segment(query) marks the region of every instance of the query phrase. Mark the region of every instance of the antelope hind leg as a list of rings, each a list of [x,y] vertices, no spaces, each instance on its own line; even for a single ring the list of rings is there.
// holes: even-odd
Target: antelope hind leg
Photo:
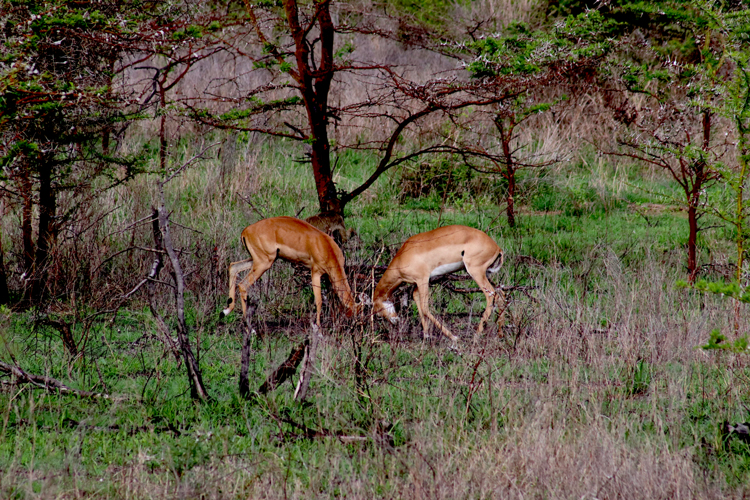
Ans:
[[[272,265],[274,261],[273,260],[267,261],[263,261],[259,259],[255,259],[255,264],[250,272],[240,283],[237,288],[239,288],[243,311],[243,316],[246,312],[247,306],[247,298],[248,290]]]
[[[220,313],[220,317],[224,317],[231,313],[235,307],[236,285],[237,275],[253,267],[253,259],[246,259],[241,261],[231,263],[229,267],[229,289],[228,293],[229,297],[227,307]],[[245,306],[244,301],[243,303],[243,309]]]
[[[476,333],[481,334],[487,321],[488,321],[493,309],[494,308],[499,297],[490,281],[486,278],[485,270],[480,268],[467,268],[467,272],[472,276],[483,292],[486,298],[487,303]],[[501,317],[504,312],[504,308],[499,314]],[[504,300],[504,293],[503,295],[503,302]]]

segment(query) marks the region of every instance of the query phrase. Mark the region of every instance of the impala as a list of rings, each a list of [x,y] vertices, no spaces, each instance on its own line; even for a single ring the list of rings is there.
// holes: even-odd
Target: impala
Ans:
[[[248,290],[272,265],[277,258],[304,265],[310,269],[317,313],[316,320],[319,327],[322,301],[321,292],[321,276],[327,275],[336,294],[346,309],[347,315],[351,316],[358,310],[345,274],[343,253],[331,237],[302,220],[285,216],[262,220],[245,228],[241,234],[241,240],[251,255],[250,259],[231,263],[229,267],[229,294],[228,307],[222,311],[221,318],[231,313],[235,305],[235,288],[239,287],[243,316],[247,307],[246,301]],[[238,274],[247,270],[251,271],[237,286],[236,283]]]
[[[501,326],[504,318],[505,296],[502,290],[495,291],[486,274],[498,272],[503,262],[503,253],[499,246],[485,233],[477,229],[459,225],[451,225],[415,235],[406,240],[393,259],[375,288],[373,298],[374,312],[383,316],[394,324],[398,322],[398,317],[390,297],[393,291],[403,282],[416,284],[414,294],[425,338],[429,335],[429,320],[453,341],[459,340],[429,312],[429,279],[465,269],[477,283],[486,297],[487,305],[478,327],[477,333],[482,333],[484,326],[499,298],[502,302],[497,324]]]

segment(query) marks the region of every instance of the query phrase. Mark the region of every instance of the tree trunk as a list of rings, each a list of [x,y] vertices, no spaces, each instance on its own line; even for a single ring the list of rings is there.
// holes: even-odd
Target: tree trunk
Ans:
[[[506,211],[507,219],[510,227],[514,228],[516,224],[514,208],[514,198],[516,189],[515,168],[513,153],[511,149],[511,143],[516,122],[512,114],[508,121],[507,128],[502,116],[496,116],[494,122],[499,133],[505,161],[504,176],[508,181],[508,191],[506,199],[507,206]]]
[[[6,305],[10,303],[10,298],[9,291],[7,283],[7,276],[4,263],[4,254],[2,244],[2,233],[0,233],[0,305]]]
[[[310,130],[309,141],[312,147],[311,163],[321,212],[332,212],[342,216],[344,206],[336,191],[331,169],[330,154],[330,145],[327,128],[328,124],[328,103],[330,88],[335,69],[333,65],[335,28],[330,14],[328,1],[316,4],[316,18],[320,32],[320,49],[317,68],[311,67],[310,52],[312,48],[307,39],[308,31],[300,23],[296,0],[284,0],[284,7],[291,34],[295,42],[295,56],[297,64],[297,72],[293,75],[298,83],[307,113]]]
[[[688,257],[687,262],[688,278],[690,283],[694,283],[697,275],[697,236],[699,229],[697,219],[697,209],[692,199],[688,207],[688,214],[689,232],[687,246]]]
[[[312,166],[319,202],[321,212],[331,212],[343,216],[343,205],[337,194],[330,166],[330,145],[328,139],[326,124],[322,123],[315,127],[313,134]]]
[[[199,365],[190,345],[184,313],[184,277],[178,256],[172,244],[169,226],[169,222],[165,206],[165,199],[163,186],[160,182],[159,188],[161,201],[158,211],[159,226],[161,231],[164,246],[173,267],[175,285],[176,289],[177,327],[178,338],[188,374],[188,379],[191,390],[191,397],[195,399],[206,400],[209,396],[203,383]]]
[[[694,181],[690,190],[685,188],[688,204],[688,216],[689,230],[687,246],[687,251],[688,255],[687,262],[688,280],[692,285],[695,281],[698,273],[697,256],[697,236],[700,229],[698,225],[700,195],[707,177],[706,172],[706,165],[704,159],[700,159],[693,164],[694,174]],[[711,111],[704,110],[702,116],[702,124],[703,140],[702,147],[703,151],[708,152],[710,144],[711,128]]]
[[[56,213],[56,192],[52,185],[52,177],[53,165],[51,159],[41,157],[39,165],[39,224],[36,253],[33,266],[32,282],[30,290],[31,304],[39,304],[44,300],[48,292],[47,285],[50,262],[50,254],[56,240],[56,225],[54,220]]]
[[[28,165],[21,166],[21,180],[20,184],[22,197],[23,197],[22,216],[23,263],[23,269],[28,279],[31,275],[35,256],[35,250],[33,242],[32,216],[33,212],[33,198],[32,185]]]
[[[509,167],[507,170],[508,187],[506,212],[508,223],[511,228],[515,228],[516,225],[514,207],[514,198],[516,190],[515,170]]]

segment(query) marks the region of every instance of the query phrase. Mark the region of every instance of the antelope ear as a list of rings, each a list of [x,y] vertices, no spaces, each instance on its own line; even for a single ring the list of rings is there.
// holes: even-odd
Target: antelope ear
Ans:
[[[361,304],[368,306],[372,306],[373,304],[372,300],[371,299],[368,295],[363,292],[362,291],[359,295],[359,300]]]

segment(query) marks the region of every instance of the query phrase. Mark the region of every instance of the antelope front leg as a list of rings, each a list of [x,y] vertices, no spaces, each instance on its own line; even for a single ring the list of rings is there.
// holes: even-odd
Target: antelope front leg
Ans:
[[[414,292],[414,298],[418,305],[419,314],[422,321],[425,337],[428,337],[428,325],[425,319],[425,317],[435,325],[443,334],[454,342],[456,342],[460,339],[456,336],[448,329],[435,317],[429,312],[429,291],[428,284],[426,283],[421,286],[418,284]]]
[[[272,260],[267,260],[255,259],[253,268],[250,273],[240,282],[238,286],[240,294],[240,298],[242,303],[243,315],[246,313],[247,307],[247,297],[249,288],[271,267],[274,261]]]
[[[316,317],[316,323],[319,329],[320,325],[320,319],[322,306],[321,283],[321,274],[312,270],[312,286],[314,294],[314,298],[317,312]]]

